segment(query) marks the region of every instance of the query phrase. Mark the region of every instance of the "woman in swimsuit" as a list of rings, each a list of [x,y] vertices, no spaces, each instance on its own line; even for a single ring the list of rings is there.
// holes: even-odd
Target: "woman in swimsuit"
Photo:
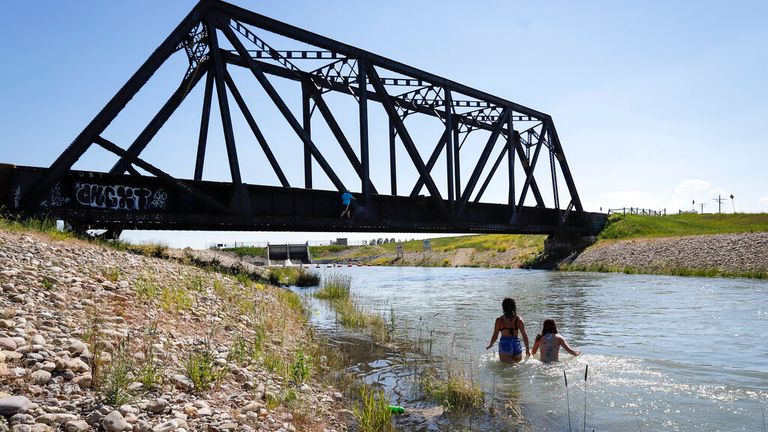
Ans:
[[[526,357],[530,356],[528,335],[525,330],[523,319],[517,315],[516,305],[514,300],[510,298],[505,298],[502,303],[502,307],[504,314],[496,319],[491,340],[486,349],[492,348],[500,332],[501,336],[499,343],[499,360],[505,362],[518,362],[522,360],[522,349],[518,335],[518,330],[522,335],[525,346]]]
[[[543,324],[543,328],[541,334],[537,335],[535,341],[532,351],[534,355],[541,347],[541,361],[546,363],[559,361],[559,349],[562,347],[573,356],[579,356],[581,352],[572,349],[564,338],[558,334],[555,319],[546,319]]]

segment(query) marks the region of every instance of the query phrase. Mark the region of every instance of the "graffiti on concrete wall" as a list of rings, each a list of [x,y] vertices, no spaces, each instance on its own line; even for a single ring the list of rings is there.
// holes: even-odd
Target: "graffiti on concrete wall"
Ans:
[[[161,189],[154,192],[148,188],[119,185],[103,185],[84,183],[80,183],[76,185],[76,199],[78,203],[89,207],[113,210],[138,210],[165,209],[167,197],[167,193]]]

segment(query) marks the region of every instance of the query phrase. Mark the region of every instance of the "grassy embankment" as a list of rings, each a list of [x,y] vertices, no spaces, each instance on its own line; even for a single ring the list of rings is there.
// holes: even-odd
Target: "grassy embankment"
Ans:
[[[236,253],[235,254],[240,257],[247,256],[252,256],[266,259],[266,247],[238,247],[234,248],[225,248],[224,251]]]
[[[620,215],[612,215],[598,238],[595,248],[608,243],[629,240],[722,234],[730,234],[768,232],[768,213],[750,214],[738,214],[689,214],[662,216]],[[633,266],[614,266],[603,264],[571,264],[560,266],[561,270],[577,271],[620,272],[631,274],[660,274],[681,276],[768,278],[768,272],[761,270],[727,270],[719,268],[692,268],[675,266],[665,267],[644,268]]]
[[[313,259],[340,262],[354,261],[372,265],[395,265],[489,267],[517,267],[539,254],[542,250],[545,236],[490,234],[452,237],[431,238],[431,251],[423,252],[423,240],[416,240],[401,242],[405,256],[401,259],[396,258],[397,243],[387,243],[378,245],[358,246],[347,246],[335,245],[310,247]]]
[[[607,225],[599,236],[599,240],[669,237],[716,234],[768,232],[768,213],[750,214],[689,214],[662,216],[614,215],[610,217]]]

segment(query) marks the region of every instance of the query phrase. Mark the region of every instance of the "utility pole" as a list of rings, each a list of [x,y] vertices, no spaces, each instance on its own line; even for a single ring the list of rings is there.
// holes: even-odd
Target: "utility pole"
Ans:
[[[726,200],[720,197],[722,196],[718,195],[718,198],[712,200],[718,202],[718,213],[721,213],[721,209],[722,203]]]
[[[706,204],[702,202],[701,204],[700,202],[701,209],[700,214],[703,214],[704,213],[703,210]]]

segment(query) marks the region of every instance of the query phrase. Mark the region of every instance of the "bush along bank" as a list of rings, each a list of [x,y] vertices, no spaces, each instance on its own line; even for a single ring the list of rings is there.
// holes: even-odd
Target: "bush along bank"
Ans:
[[[0,418],[16,430],[199,431],[237,431],[346,430],[348,419],[342,414],[349,406],[335,386],[333,366],[335,353],[309,331],[300,298],[284,289],[168,260],[128,253],[85,241],[20,229],[0,231],[0,406],[4,407]]]

